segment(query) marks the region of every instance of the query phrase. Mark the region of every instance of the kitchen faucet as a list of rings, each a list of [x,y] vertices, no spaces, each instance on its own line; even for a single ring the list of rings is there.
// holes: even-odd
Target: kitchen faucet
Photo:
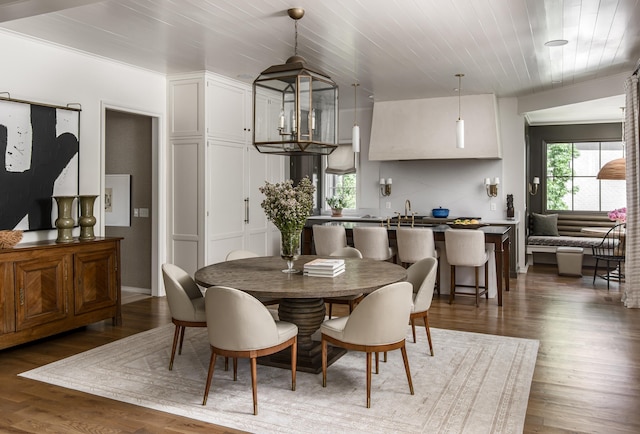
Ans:
[[[408,218],[409,214],[409,213],[411,210],[411,203],[409,199],[408,198],[405,202],[405,218]]]

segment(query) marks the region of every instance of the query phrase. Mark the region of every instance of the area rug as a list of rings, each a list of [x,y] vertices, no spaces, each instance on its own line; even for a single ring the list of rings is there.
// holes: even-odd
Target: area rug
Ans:
[[[217,363],[207,406],[201,406],[210,353],[205,329],[187,329],[182,355],[176,355],[173,371],[167,370],[174,327],[169,324],[79,354],[21,374],[21,376],[96,395],[249,432],[270,433],[366,433],[522,433],[539,341],[438,329],[432,329],[435,357],[430,357],[423,327],[418,329],[418,343],[413,343],[409,327],[407,333],[407,348],[415,395],[410,395],[400,351],[389,352],[387,363],[380,363],[380,373],[372,378],[371,409],[366,409],[365,353],[349,352],[328,368],[327,387],[322,388],[322,375],[297,372],[297,390],[292,392],[290,370],[258,365],[258,416],[253,415],[249,361],[239,360],[238,381],[232,381],[232,371],[223,371],[223,357]]]

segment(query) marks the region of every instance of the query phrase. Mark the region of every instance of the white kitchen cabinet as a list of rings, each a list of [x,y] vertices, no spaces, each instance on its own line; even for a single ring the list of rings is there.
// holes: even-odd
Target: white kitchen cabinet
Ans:
[[[169,134],[172,145],[172,206],[179,207],[172,212],[171,235],[173,261],[190,272],[204,265],[222,261],[230,250],[239,249],[251,250],[261,255],[272,254],[274,232],[261,209],[262,194],[257,190],[266,180],[277,182],[284,179],[285,157],[259,154],[252,144],[252,109],[251,86],[209,73],[175,76],[169,77]]]

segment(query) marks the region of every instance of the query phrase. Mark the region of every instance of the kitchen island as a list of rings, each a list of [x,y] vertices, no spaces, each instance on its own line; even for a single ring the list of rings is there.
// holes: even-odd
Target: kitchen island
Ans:
[[[509,284],[510,256],[510,236],[511,228],[508,226],[494,226],[489,225],[479,228],[485,233],[485,239],[487,244],[492,244],[495,251],[495,285],[497,296],[498,305],[502,307],[502,292],[503,286],[508,292],[510,288]],[[303,237],[301,250],[303,254],[314,254],[313,233],[312,228],[313,224],[336,224],[344,226],[346,230],[348,244],[353,246],[352,239],[352,228],[358,226],[363,226],[382,225],[388,228],[389,241],[392,246],[396,244],[396,233],[397,225],[388,225],[374,222],[350,221],[333,221],[321,223],[314,219],[309,219],[303,231]],[[439,245],[441,252],[441,262],[445,262],[442,254],[447,252],[443,252],[444,232],[451,227],[447,225],[433,225],[423,224],[414,226],[419,227],[428,227],[433,230],[435,243]],[[448,267],[442,265],[441,286],[447,285]]]
[[[507,220],[509,219],[481,219],[480,222],[492,226],[508,226],[510,230],[509,236],[510,240],[509,261],[508,269],[511,278],[518,278],[517,272],[520,254],[519,243],[519,219]],[[310,216],[307,221],[307,226],[331,222],[335,223],[339,222],[372,223],[389,227],[398,225],[397,218],[368,216],[362,217],[345,215],[341,217],[332,217],[329,215]],[[414,227],[431,227],[444,224],[446,225],[451,223],[456,219],[462,217],[454,216],[450,216],[446,218],[435,218],[428,216],[414,216]],[[411,226],[411,215],[407,218],[401,217],[401,226]],[[348,244],[352,245],[351,239]],[[393,236],[395,241],[395,233]]]

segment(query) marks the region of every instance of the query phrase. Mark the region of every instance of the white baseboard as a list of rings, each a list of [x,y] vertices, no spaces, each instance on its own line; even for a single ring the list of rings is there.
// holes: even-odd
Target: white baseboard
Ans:
[[[151,289],[149,288],[142,288],[126,286],[121,286],[121,290],[124,292],[138,293],[141,294],[151,295]]]

